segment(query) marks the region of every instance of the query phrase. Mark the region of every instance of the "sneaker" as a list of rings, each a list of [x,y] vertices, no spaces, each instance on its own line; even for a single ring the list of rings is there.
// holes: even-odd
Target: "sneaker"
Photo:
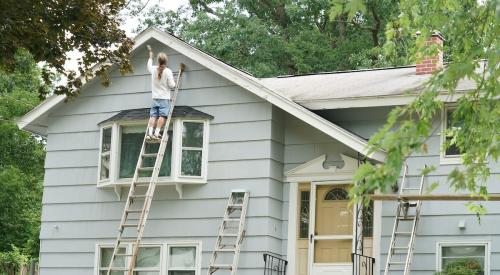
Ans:
[[[160,134],[156,135],[156,133],[152,138],[155,140],[161,140],[162,139],[162,135]]]
[[[152,136],[148,135],[146,135],[145,139],[148,141],[152,140]]]

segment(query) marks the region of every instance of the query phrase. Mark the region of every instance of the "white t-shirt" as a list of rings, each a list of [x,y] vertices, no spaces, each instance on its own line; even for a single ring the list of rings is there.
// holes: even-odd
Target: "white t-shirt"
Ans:
[[[161,79],[158,79],[157,70],[157,66],[153,66],[152,63],[153,63],[152,58],[149,58],[147,64],[148,71],[151,73],[152,83],[152,99],[170,99],[171,97],[170,92],[176,85],[172,72],[168,67],[163,70]]]

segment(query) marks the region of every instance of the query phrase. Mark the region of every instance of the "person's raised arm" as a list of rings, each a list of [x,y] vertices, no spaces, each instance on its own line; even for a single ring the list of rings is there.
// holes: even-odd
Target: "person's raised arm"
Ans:
[[[153,60],[153,52],[150,46],[148,44],[147,47],[149,56],[147,64],[147,68],[150,73],[153,74],[154,72],[154,68],[152,62],[153,62],[152,58]]]

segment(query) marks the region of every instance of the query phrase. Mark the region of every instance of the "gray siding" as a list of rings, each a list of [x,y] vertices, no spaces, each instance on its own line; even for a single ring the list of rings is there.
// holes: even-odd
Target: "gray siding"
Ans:
[[[262,252],[282,253],[283,200],[282,175],[283,152],[281,139],[273,135],[273,108],[270,104],[217,75],[198,64],[168,49],[163,49],[170,53],[169,65],[175,72],[179,62],[184,62],[187,66],[178,100],[178,105],[189,105],[216,117],[210,122],[208,184],[184,186],[183,199],[179,199],[174,187],[162,186],[157,189],[145,235],[145,243],[160,243],[170,240],[201,240],[203,248],[202,272],[205,273],[230,190],[235,189],[248,189],[251,195],[248,214],[246,239],[242,248],[239,269],[241,274],[254,274],[263,267]],[[95,81],[86,86],[81,96],[59,108],[50,115],[49,121],[42,218],[40,265],[42,275],[75,274],[93,274],[96,243],[110,243],[114,240],[124,204],[124,197],[120,202],[112,189],[97,189],[97,170],[99,143],[99,122],[115,114],[120,110],[149,107],[150,101],[150,78],[145,69],[146,57],[138,53],[133,60],[135,71],[132,75],[119,76],[116,72],[112,73],[112,86],[105,88]],[[161,45],[155,44],[154,48],[159,49]],[[128,190],[122,190],[124,196]]]

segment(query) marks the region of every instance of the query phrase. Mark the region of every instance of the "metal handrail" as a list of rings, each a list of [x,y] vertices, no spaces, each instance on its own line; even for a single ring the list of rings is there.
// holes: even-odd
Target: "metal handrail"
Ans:
[[[351,257],[353,265],[353,275],[372,275],[374,274],[374,270],[375,258],[355,253],[351,253]]]
[[[263,255],[264,261],[264,275],[286,275],[286,270],[288,263],[288,261],[268,253],[264,253]]]

